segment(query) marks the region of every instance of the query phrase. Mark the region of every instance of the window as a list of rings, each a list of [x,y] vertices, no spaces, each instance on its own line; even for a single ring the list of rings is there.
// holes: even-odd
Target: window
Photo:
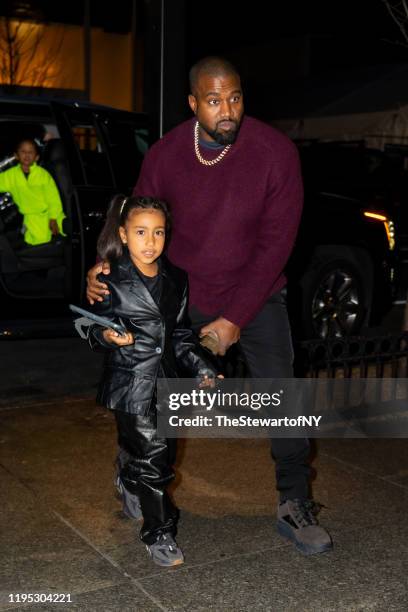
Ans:
[[[51,136],[58,137],[58,132],[56,126],[50,123],[45,124],[38,121],[32,121],[10,120],[0,118],[0,159],[14,154],[17,145],[21,140],[28,139],[35,140],[39,148],[40,155],[45,141]]]
[[[100,140],[95,126],[90,124],[71,120],[71,127],[74,139],[78,149],[83,167],[87,185],[107,186],[112,187],[114,183],[110,166],[107,154]]]
[[[128,121],[124,121],[110,118],[106,118],[102,123],[102,129],[107,142],[111,161],[119,189],[129,194],[137,180],[144,155],[147,150],[149,145],[148,130],[146,125],[138,124]]]

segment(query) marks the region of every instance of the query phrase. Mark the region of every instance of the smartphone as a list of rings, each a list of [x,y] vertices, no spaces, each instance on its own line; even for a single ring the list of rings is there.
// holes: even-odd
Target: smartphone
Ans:
[[[112,329],[121,335],[125,335],[127,331],[123,325],[113,322],[106,318],[81,308],[70,303],[69,305],[70,310],[76,314],[78,314],[85,318],[90,320],[90,323],[95,323],[103,327]]]

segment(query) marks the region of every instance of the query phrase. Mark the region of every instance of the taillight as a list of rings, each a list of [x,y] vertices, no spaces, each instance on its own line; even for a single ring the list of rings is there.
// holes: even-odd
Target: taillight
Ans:
[[[383,223],[384,225],[390,250],[394,250],[395,246],[395,229],[394,222],[386,216],[381,214],[369,211],[364,211],[363,214],[367,217]]]

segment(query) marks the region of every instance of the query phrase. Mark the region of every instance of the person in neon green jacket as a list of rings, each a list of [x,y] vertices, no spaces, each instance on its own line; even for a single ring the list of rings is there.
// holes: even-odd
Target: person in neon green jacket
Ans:
[[[62,222],[65,217],[60,196],[54,180],[50,174],[43,168],[37,165],[39,157],[36,143],[28,138],[18,144],[15,154],[19,164],[5,171],[0,174],[0,192],[10,192],[23,218],[24,241],[30,245],[35,245],[49,242],[56,234],[62,234]]]

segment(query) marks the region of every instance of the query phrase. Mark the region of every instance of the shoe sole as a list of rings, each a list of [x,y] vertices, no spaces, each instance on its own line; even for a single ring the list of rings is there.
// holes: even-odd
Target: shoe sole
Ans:
[[[184,563],[184,560],[181,559],[173,562],[169,564],[163,563],[158,562],[153,559],[152,559],[155,564],[160,567],[173,567],[178,566]]]
[[[318,547],[312,547],[308,545],[298,541],[290,526],[283,522],[277,521],[277,530],[279,534],[295,543],[295,546],[298,551],[307,556],[315,554],[319,554],[333,549],[333,544],[331,541]]]
[[[147,551],[151,559],[157,566],[162,567],[172,567],[180,565],[184,563],[184,558],[175,560],[172,562],[168,563],[164,562],[160,562],[159,560],[153,558],[152,554],[151,554],[149,549],[146,547]]]

